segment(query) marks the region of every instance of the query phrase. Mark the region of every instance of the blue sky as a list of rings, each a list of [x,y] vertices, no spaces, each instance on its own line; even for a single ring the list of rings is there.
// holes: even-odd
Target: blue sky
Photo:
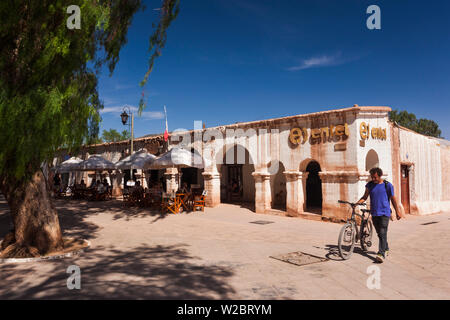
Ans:
[[[265,119],[359,105],[380,105],[415,113],[419,117],[428,118],[437,121],[445,138],[450,139],[450,18],[450,0],[417,1],[407,0],[372,1],[356,0],[278,0],[181,0],[180,14],[169,30],[167,42],[145,88],[148,105],[143,117],[135,117],[135,137],[164,131],[163,106],[167,106],[169,131],[179,128],[193,129],[194,120],[202,120],[208,127],[238,122]],[[102,116],[101,130],[112,128],[121,131],[125,129],[119,118],[123,105],[137,106],[143,89],[138,86],[148,67],[148,38],[152,31],[152,22],[157,20],[159,0],[146,1],[147,9],[136,15],[128,34],[128,43],[121,51],[120,60],[112,77],[104,69],[99,82],[100,95],[105,105]],[[374,3],[381,8],[381,30],[368,30],[366,8]]]

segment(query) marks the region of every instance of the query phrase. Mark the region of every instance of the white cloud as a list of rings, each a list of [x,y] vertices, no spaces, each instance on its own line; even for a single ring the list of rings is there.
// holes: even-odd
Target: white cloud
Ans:
[[[348,58],[346,59],[342,58],[340,53],[334,55],[327,55],[311,57],[311,58],[303,60],[299,65],[287,68],[288,71],[296,71],[303,70],[311,68],[320,67],[330,66],[334,66],[346,63],[352,60],[355,60],[355,58]]]
[[[101,110],[100,111],[101,114],[110,113],[122,113],[124,109],[125,106],[114,106],[112,107],[106,107]],[[127,106],[127,108],[130,108],[131,112],[137,112],[138,110],[138,108],[134,106]]]

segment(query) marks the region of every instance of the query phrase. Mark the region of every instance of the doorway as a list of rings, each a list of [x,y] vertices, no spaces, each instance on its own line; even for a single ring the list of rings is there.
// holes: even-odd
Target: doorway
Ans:
[[[243,198],[243,165],[226,165],[227,171],[227,184],[226,201],[231,203],[242,202]]]
[[[404,208],[405,212],[406,213],[410,214],[410,201],[409,172],[409,166],[405,165],[401,165],[401,202]]]
[[[181,168],[181,184],[182,186],[185,182],[187,184],[188,188],[191,188],[191,185],[197,185],[198,183],[198,170],[199,169],[190,167],[188,168]]]
[[[309,172],[308,177],[306,181],[306,210],[316,213],[321,213],[322,207],[322,189],[321,180],[319,176],[319,173],[321,170],[319,163],[315,161],[311,161],[307,166],[306,171]]]

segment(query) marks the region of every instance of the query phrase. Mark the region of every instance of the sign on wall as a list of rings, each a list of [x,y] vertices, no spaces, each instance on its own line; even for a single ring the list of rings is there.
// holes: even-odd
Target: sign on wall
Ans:
[[[370,137],[373,139],[386,140],[386,129],[380,128],[382,127],[377,127],[371,128],[368,123],[367,125],[364,121],[360,125],[360,133],[361,139],[366,140]]]
[[[347,123],[335,126],[331,125],[327,127],[317,128],[312,129],[308,132],[308,128],[292,128],[290,131],[289,139],[292,144],[297,145],[301,143],[305,143],[311,136],[311,139],[318,139],[322,138],[327,139],[335,137],[349,136],[349,128]]]

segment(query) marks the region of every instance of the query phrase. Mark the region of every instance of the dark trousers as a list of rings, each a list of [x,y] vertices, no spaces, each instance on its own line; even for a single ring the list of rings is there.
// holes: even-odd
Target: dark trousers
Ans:
[[[372,216],[372,220],[379,239],[379,249],[378,253],[383,255],[384,257],[385,255],[385,251],[390,249],[389,248],[387,238],[388,225],[389,223],[390,217],[386,216]]]

